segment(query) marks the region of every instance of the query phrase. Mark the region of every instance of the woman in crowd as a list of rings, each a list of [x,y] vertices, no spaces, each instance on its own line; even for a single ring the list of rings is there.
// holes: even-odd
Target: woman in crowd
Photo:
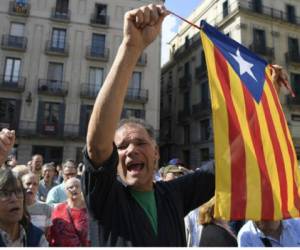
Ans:
[[[67,201],[56,206],[52,214],[52,225],[50,228],[50,233],[49,237],[50,241],[50,246],[59,246],[68,247],[85,246],[89,246],[88,235],[88,226],[87,211],[85,207],[85,203],[82,196],[81,189],[81,185],[79,180],[74,177],[66,181],[65,186],[66,191],[67,195]]]
[[[199,221],[203,226],[199,246],[202,247],[237,247],[237,241],[236,237],[226,222],[222,220],[218,220],[213,218],[215,200],[215,196],[212,199],[200,207]]]
[[[30,221],[30,217],[26,210],[24,197],[25,195],[22,185],[21,180],[16,177],[10,169],[0,169],[0,247],[45,247],[49,245],[42,231],[38,228],[33,225]]]

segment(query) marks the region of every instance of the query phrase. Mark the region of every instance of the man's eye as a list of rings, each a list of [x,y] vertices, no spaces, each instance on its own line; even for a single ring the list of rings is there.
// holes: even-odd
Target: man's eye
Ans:
[[[117,146],[118,151],[119,150],[122,150],[127,148],[127,145],[121,145]]]

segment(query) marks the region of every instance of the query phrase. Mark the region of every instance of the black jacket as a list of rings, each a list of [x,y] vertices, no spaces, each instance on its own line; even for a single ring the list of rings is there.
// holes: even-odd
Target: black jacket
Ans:
[[[210,199],[214,194],[214,175],[212,171],[197,171],[169,182],[160,182],[154,183],[154,187],[157,209],[158,232],[156,236],[148,218],[143,210],[131,195],[128,188],[117,179],[117,171],[118,155],[115,146],[111,158],[98,169],[95,169],[88,158],[86,150],[84,152],[84,162],[86,169],[82,177],[83,191],[89,212],[90,222],[90,238],[93,246],[186,246],[186,240],[184,224],[184,217],[189,212]]]

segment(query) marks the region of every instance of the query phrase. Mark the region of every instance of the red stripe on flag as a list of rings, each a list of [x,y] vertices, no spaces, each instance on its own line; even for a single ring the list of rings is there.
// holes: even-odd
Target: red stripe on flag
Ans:
[[[277,170],[279,178],[280,192],[282,203],[281,211],[284,218],[290,217],[290,215],[288,211],[287,188],[287,182],[285,170],[284,162],[279,142],[274,125],[270,111],[269,103],[268,103],[265,92],[263,92],[261,100],[261,103],[263,107],[266,118],[268,129],[270,134],[271,140],[273,147],[274,155],[275,157]]]
[[[253,97],[249,93],[249,91],[245,88],[244,84],[241,83],[243,87],[243,91],[246,109],[247,119],[252,141],[254,147],[255,153],[259,167],[260,176],[261,184],[261,218],[270,220],[274,220],[274,205],[272,189],[269,174],[268,174],[266,161],[263,148],[263,144],[262,139],[257,112],[254,102]]]
[[[241,128],[238,120],[237,113],[234,107],[232,97],[230,91],[230,82],[228,68],[226,61],[218,49],[214,48],[214,53],[216,65],[216,70],[222,89],[226,104],[228,118],[229,130],[229,138],[231,159],[231,219],[244,219],[246,212],[247,193],[246,178],[246,164],[245,147],[241,131]]]
[[[269,79],[267,73],[266,75],[266,79],[267,83],[269,86],[275,103],[276,109],[279,114],[280,121],[283,131],[289,154],[291,161],[292,170],[293,182],[294,204],[298,211],[300,216],[300,198],[298,193],[298,189],[296,184],[295,181],[297,177],[295,175],[295,159],[293,151],[293,146],[289,140],[288,137],[288,132],[286,126],[284,113],[283,112],[278,99],[277,96],[277,92],[276,94],[275,89],[271,80]]]

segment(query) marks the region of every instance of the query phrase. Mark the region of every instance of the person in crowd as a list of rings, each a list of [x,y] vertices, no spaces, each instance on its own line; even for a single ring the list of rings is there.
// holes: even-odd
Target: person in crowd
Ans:
[[[88,238],[88,223],[87,212],[81,191],[81,187],[80,180],[74,177],[67,180],[65,184],[66,191],[67,195],[67,201],[56,206],[53,212],[52,216],[52,220],[53,224],[50,229],[49,242],[50,240],[50,246],[61,247],[77,247],[82,246],[82,247],[90,245]]]
[[[12,169],[13,173],[19,178],[21,179],[23,175],[24,175],[30,172],[30,169],[25,165],[18,165]]]
[[[25,201],[24,196],[25,196],[21,181],[20,179],[16,177],[10,169],[0,169],[0,247],[47,247],[48,243],[44,235],[42,230],[33,225],[30,221],[30,217],[26,209]],[[0,134],[0,145],[3,141],[3,138]]]
[[[182,168],[177,167],[179,166],[173,165],[168,165],[164,167],[163,172],[163,180],[165,181],[169,181],[177,178],[178,177],[182,176],[186,173],[185,172]]]
[[[16,166],[18,162],[17,161],[16,155],[14,154],[10,154],[8,157],[6,162],[7,166],[8,166],[12,169]]]
[[[67,197],[65,190],[65,182],[69,179],[77,176],[77,167],[74,161],[72,160],[66,160],[63,165],[63,179],[64,181],[60,184],[52,188],[49,192],[47,196],[46,202],[51,205],[55,205],[62,202],[66,201]]]
[[[167,13],[163,6],[151,4],[127,12],[124,19],[124,36],[111,69],[99,93],[92,112],[87,134],[87,145],[84,154],[84,163],[86,167],[82,178],[84,194],[91,220],[97,223],[98,227],[96,239],[91,239],[92,243],[103,246],[186,246],[186,240],[184,224],[184,218],[186,214],[211,198],[214,192],[214,176],[212,172],[206,171],[200,171],[190,174],[169,182],[160,182],[153,183],[153,175],[159,159],[158,145],[155,140],[153,129],[142,120],[135,119],[123,120],[118,124],[121,114],[129,82],[137,61],[142,52],[159,34],[162,22]]]
[[[2,166],[7,160],[8,155],[13,146],[15,142],[15,131],[13,130],[9,130],[5,128],[0,131],[0,166]]]
[[[23,187],[25,190],[25,200],[26,206],[31,218],[31,222],[45,233],[46,237],[48,234],[48,230],[51,224],[51,218],[52,208],[51,206],[47,204],[37,200],[37,195],[39,180],[38,182],[38,177],[33,173],[28,173],[22,177],[22,181]]]
[[[45,202],[47,198],[48,193],[53,187],[57,185],[58,184],[54,181],[55,169],[55,164],[53,163],[47,163],[43,165],[42,170],[42,176],[43,178],[39,183],[38,191],[37,195],[39,200]]]
[[[213,216],[214,211],[215,197],[212,198],[212,199],[200,207],[199,212],[199,223],[203,225],[200,240],[199,246],[202,247],[237,247],[237,240],[235,235],[230,228],[227,222],[220,219],[215,219]]]
[[[300,219],[296,219],[291,219],[272,221],[256,221],[249,220],[240,230],[238,234],[238,245],[241,247],[300,247],[300,237],[299,239],[300,231]]]
[[[57,164],[56,167],[55,175],[54,180],[57,184],[61,184],[63,181],[63,169],[62,164]]]
[[[42,175],[43,158],[43,156],[39,154],[36,154],[32,156],[31,165],[30,164],[31,168],[30,169],[32,173],[36,174],[39,178],[40,179]]]

